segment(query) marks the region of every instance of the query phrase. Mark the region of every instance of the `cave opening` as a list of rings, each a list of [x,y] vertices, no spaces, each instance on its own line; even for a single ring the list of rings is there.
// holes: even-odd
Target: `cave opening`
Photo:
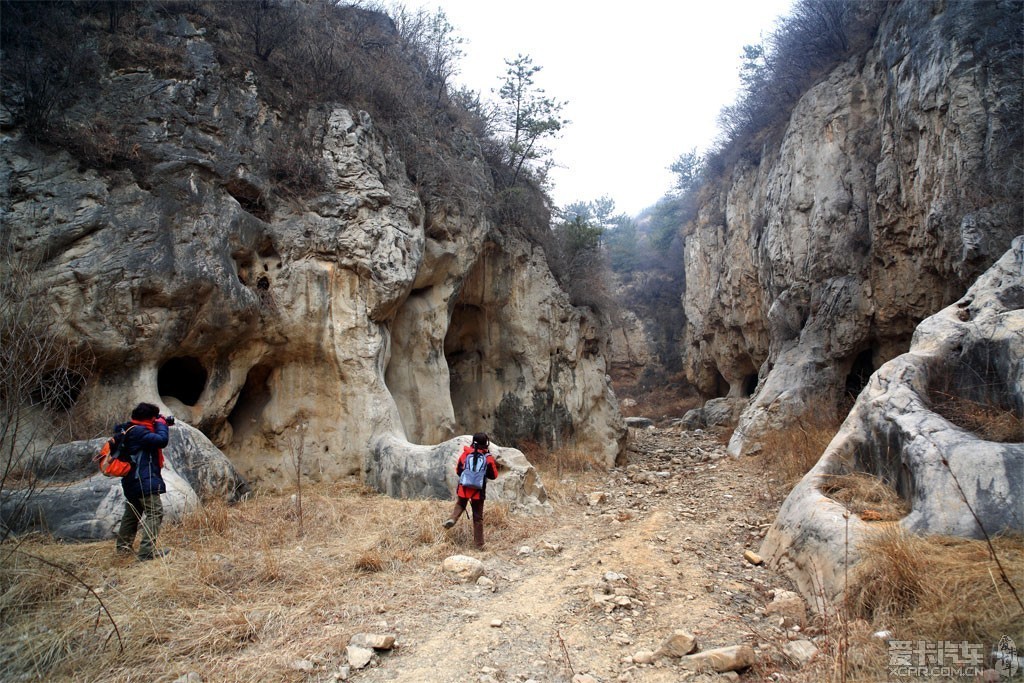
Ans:
[[[157,380],[159,395],[173,397],[185,405],[190,406],[195,406],[206,387],[208,372],[199,360],[191,355],[171,358],[159,368]]]
[[[228,417],[228,421],[232,426],[234,438],[236,442],[242,439],[256,430],[261,421],[262,412],[272,398],[269,380],[272,368],[266,365],[258,364],[249,370],[244,384]]]
[[[755,372],[745,376],[743,380],[743,395],[746,399],[750,397],[755,393],[758,383],[758,374]]]
[[[712,398],[723,398],[729,396],[730,387],[729,383],[719,371],[715,367],[714,374],[714,378],[715,386],[713,391],[714,395]]]
[[[486,390],[482,385],[484,374],[484,338],[485,318],[483,309],[473,304],[455,304],[443,346],[444,356],[449,369],[449,387],[457,430],[465,430],[467,425],[478,424],[481,418],[479,407]]]
[[[845,391],[847,398],[851,405],[866,386],[871,376],[876,369],[874,363],[874,347],[861,351],[854,359],[845,381]]]

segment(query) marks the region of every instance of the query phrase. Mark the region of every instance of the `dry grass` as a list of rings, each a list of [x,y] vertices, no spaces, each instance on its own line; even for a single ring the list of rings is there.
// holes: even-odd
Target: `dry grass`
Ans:
[[[889,525],[874,532],[862,547],[862,559],[851,578],[848,600],[853,613],[893,632],[895,638],[962,641],[992,645],[1006,634],[1019,643],[1024,637],[1024,614],[1004,581],[985,541],[940,536],[922,537],[909,534],[896,525]],[[1024,588],[1024,536],[993,538],[993,545],[1001,564],[1018,593]]]
[[[1024,419],[1012,410],[1002,408],[998,406],[982,403],[948,393],[933,390],[930,396],[933,410],[951,422],[975,434],[984,440],[1002,443],[1017,443],[1024,442]]]
[[[574,501],[580,495],[581,485],[586,481],[605,472],[607,468],[603,461],[597,459],[588,451],[574,446],[554,450],[550,450],[534,442],[523,442],[518,446],[532,465],[536,468],[550,500],[557,505]]]
[[[761,440],[760,464],[766,480],[773,480],[778,488],[783,492],[788,492],[819,460],[838,430],[839,424],[836,420],[818,419],[806,419],[790,428],[766,434]]]
[[[442,558],[473,548],[469,523],[444,531],[439,524],[450,511],[451,501],[424,500],[402,501],[373,494],[360,485],[334,484],[304,489],[304,535],[298,535],[293,503],[288,495],[260,495],[233,507],[213,502],[176,525],[166,524],[160,540],[174,551],[168,558],[147,564],[115,556],[112,541],[66,545],[39,536],[0,546],[0,680],[26,675],[37,680],[153,680],[154,670],[170,681],[190,671],[215,672],[217,681],[304,681],[308,675],[291,667],[294,661],[308,659],[330,673],[344,662],[344,648],[351,633],[379,629],[381,622],[421,608],[426,596],[443,589],[448,579],[439,573]],[[505,505],[489,502],[484,515],[489,550],[511,549],[552,523],[545,518],[513,516]],[[113,626],[102,614],[97,599],[68,574],[31,558],[30,554],[66,568],[94,588],[112,616],[125,646],[121,653]]]
[[[821,491],[838,502],[865,521],[896,521],[910,513],[910,506],[895,490],[880,478],[866,473],[855,472],[841,475],[827,475]]]

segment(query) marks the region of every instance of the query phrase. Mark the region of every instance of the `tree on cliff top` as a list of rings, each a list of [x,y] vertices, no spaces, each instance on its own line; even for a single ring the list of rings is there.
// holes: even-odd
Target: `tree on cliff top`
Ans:
[[[565,103],[545,95],[545,91],[535,85],[534,76],[543,68],[533,64],[531,57],[519,54],[515,60],[506,60],[507,70],[498,93],[500,101],[497,112],[497,123],[503,128],[505,159],[513,173],[510,185],[515,186],[526,163],[545,159],[551,151],[541,145],[544,140],[555,137],[568,120],[561,118],[561,111]]]

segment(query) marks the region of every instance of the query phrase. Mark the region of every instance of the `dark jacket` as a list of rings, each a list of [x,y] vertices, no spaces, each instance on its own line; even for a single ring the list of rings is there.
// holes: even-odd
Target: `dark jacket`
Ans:
[[[132,421],[117,427],[127,430],[124,443],[124,451],[130,456],[132,463],[132,470],[122,478],[122,486],[126,498],[132,499],[147,495],[166,493],[166,486],[161,475],[163,460],[161,449],[168,445],[169,433],[166,422],[161,418],[151,421]]]
[[[472,489],[464,487],[460,484],[457,489],[456,493],[459,498],[484,500],[486,496],[486,490],[487,480],[493,480],[497,478],[498,472],[496,461],[492,455],[487,451],[480,451],[486,454],[486,473],[484,481],[484,487],[481,489]],[[456,464],[456,475],[459,476],[465,467],[466,458],[474,449],[470,446],[465,446]]]

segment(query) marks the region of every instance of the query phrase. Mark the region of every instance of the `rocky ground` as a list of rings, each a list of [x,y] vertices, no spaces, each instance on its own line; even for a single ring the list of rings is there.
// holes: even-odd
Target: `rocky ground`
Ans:
[[[755,459],[731,459],[718,441],[705,433],[654,427],[632,431],[629,465],[590,479],[558,482],[571,492],[557,510],[554,524],[520,547],[464,551],[469,557],[439,575],[445,586],[414,605],[390,610],[379,625],[380,635],[395,635],[395,647],[377,651],[367,666],[358,669],[358,649],[348,655],[355,665],[335,675],[361,681],[459,682],[662,682],[688,680],[821,680],[827,677],[827,658],[820,653],[813,664],[796,663],[813,649],[796,623],[803,607],[785,578],[744,558],[745,551],[756,552],[778,506]],[[694,673],[695,661],[679,656],[678,646],[687,647],[687,639],[679,631],[695,637],[698,653],[729,646],[731,655],[752,656],[756,663],[737,672]],[[473,572],[468,580],[459,580],[458,569]]]

